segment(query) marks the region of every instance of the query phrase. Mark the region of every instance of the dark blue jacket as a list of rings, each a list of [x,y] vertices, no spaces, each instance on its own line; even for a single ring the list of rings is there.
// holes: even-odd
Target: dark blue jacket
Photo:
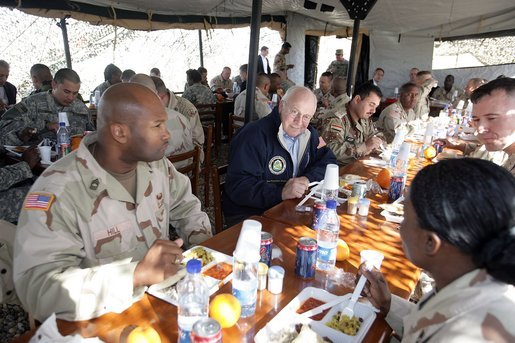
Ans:
[[[293,163],[290,155],[286,148],[282,146],[277,136],[281,122],[277,106],[269,115],[255,122],[249,123],[239,130],[232,141],[227,175],[223,197],[223,208],[225,216],[246,215],[250,216],[260,214],[282,201],[282,189],[287,180],[293,177]],[[308,178],[310,182],[322,180],[325,173],[326,165],[330,163],[337,163],[333,152],[327,147],[317,149],[319,142],[319,137],[315,129],[310,126],[311,136],[299,165],[297,177],[304,176]]]

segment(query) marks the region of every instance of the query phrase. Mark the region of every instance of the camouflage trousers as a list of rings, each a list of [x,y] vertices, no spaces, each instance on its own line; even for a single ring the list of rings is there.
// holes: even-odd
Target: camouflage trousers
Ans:
[[[32,185],[28,183],[18,187],[13,187],[7,190],[0,193],[0,219],[13,223],[15,223],[18,221],[18,217],[25,198],[31,186]]]

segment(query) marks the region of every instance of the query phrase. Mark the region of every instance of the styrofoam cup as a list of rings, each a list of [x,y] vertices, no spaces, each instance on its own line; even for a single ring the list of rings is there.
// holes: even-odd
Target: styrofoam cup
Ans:
[[[377,251],[373,250],[362,250],[360,253],[361,260],[361,264],[365,263],[365,268],[366,266],[367,270],[371,270],[373,267],[379,270],[381,266],[384,256],[383,254]]]
[[[39,146],[38,148],[40,156],[42,161],[47,162],[51,162],[51,147],[49,146]]]
[[[243,261],[251,263],[254,262],[258,262],[260,258],[261,234],[262,224],[255,220],[244,220],[241,231],[237,241],[236,248],[234,252],[234,256],[239,259]]]
[[[329,190],[335,190],[339,189],[339,169],[338,165],[334,164],[328,164],[326,167],[323,188]]]

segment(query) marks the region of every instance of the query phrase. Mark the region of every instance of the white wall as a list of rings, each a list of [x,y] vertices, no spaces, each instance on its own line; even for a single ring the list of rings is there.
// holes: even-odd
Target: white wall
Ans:
[[[455,85],[459,88],[464,88],[467,81],[471,78],[477,78],[475,77],[483,78],[490,81],[496,78],[500,75],[506,75],[504,76],[515,78],[515,64],[507,64],[505,65],[487,66],[479,67],[459,68],[435,70],[433,72],[433,76],[437,79],[440,86],[443,86],[445,77],[450,74],[454,76],[455,80]]]
[[[380,84],[384,97],[388,97],[393,95],[394,89],[409,81],[409,70],[414,67],[424,70],[431,70],[432,64],[433,50],[434,42],[433,38],[401,36],[400,42],[398,42],[398,34],[389,32],[377,31],[370,31],[370,55],[369,78],[371,80],[374,70],[378,67],[385,69],[385,74]]]

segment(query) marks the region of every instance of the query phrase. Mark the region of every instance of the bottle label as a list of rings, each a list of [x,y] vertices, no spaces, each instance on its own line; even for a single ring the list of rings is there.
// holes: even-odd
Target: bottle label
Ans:
[[[257,298],[257,286],[256,284],[256,288],[248,290],[244,289],[236,289],[233,284],[232,292],[235,297],[240,301],[241,305],[248,305],[252,306],[256,302]]]
[[[324,262],[330,262],[335,261],[336,257],[336,247],[326,248],[319,245],[318,248],[318,253],[317,257],[319,261],[320,260]]]

